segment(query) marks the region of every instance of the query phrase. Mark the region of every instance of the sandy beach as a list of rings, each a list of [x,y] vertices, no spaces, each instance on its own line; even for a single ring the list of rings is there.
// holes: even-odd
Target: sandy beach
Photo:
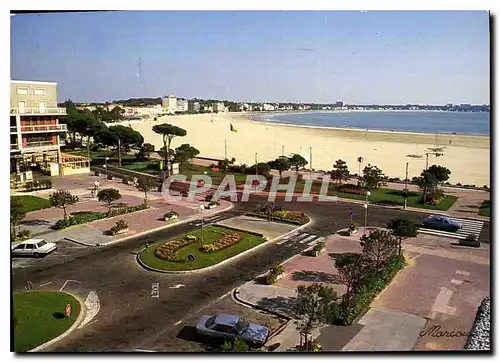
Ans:
[[[243,113],[226,113],[222,114],[210,114],[167,116],[161,117],[156,121],[141,121],[130,125],[142,134],[146,142],[154,144],[157,149],[163,146],[161,136],[151,131],[154,124],[169,123],[183,128],[188,132],[186,137],[176,138],[171,142],[174,148],[183,143],[188,143],[200,150],[200,157],[224,158],[226,143],[228,158],[234,157],[237,163],[254,164],[256,152],[259,162],[269,161],[283,154],[299,153],[309,161],[312,148],[312,168],[318,170],[331,170],[333,162],[338,159],[344,160],[352,173],[358,173],[358,156],[364,157],[363,166],[369,163],[382,169],[388,177],[397,177],[404,179],[406,162],[409,162],[409,178],[419,175],[425,166],[425,152],[430,147],[444,147],[444,155],[440,157],[429,156],[429,165],[436,164],[448,167],[451,171],[450,182],[481,186],[486,185],[490,186],[490,137],[444,134],[428,134],[324,128],[279,124],[251,120],[251,115]],[[236,133],[230,131],[230,123],[237,129]],[[412,158],[407,155],[421,155],[423,158]]]

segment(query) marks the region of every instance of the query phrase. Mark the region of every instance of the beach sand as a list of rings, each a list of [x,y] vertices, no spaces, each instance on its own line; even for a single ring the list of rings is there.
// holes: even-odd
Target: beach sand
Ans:
[[[154,133],[151,129],[154,124],[169,123],[184,128],[187,132],[187,136],[174,138],[172,142],[173,149],[183,143],[188,143],[199,149],[201,157],[216,158],[224,158],[226,139],[228,159],[234,157],[237,163],[255,164],[255,152],[260,163],[279,157],[284,149],[284,155],[299,153],[309,161],[310,157],[310,146],[312,150],[312,168],[316,170],[331,170],[336,159],[344,160],[352,173],[358,173],[359,167],[357,160],[359,156],[363,157],[363,167],[368,164],[376,165],[389,177],[405,178],[405,164],[409,161],[409,177],[418,176],[425,167],[425,153],[429,147],[444,147],[443,157],[429,156],[429,166],[433,164],[447,166],[451,171],[450,183],[473,184],[477,186],[490,185],[490,138],[485,136],[450,135],[444,134],[429,134],[337,129],[277,124],[259,121],[252,121],[249,114],[239,113],[224,113],[222,114],[210,114],[167,116],[161,117],[156,121],[141,121],[130,125],[142,134],[146,142],[153,144],[157,150],[163,145],[161,136]],[[236,133],[230,131],[230,123],[237,129]],[[407,155],[421,155],[423,158],[412,158]]]

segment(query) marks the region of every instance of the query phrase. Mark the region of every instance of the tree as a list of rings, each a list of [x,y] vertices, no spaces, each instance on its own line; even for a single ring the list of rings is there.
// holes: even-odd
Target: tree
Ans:
[[[424,170],[419,177],[415,177],[411,180],[423,191],[423,197],[422,202],[425,204],[429,198],[432,198],[436,193],[438,183],[435,175],[431,173]]]
[[[275,169],[279,171],[280,179],[282,176],[282,172],[290,169],[291,165],[290,161],[289,161],[288,157],[284,156],[281,156],[276,159],[268,162],[267,163],[271,169]]]
[[[12,238],[15,238],[17,234],[16,232],[16,228],[26,215],[26,212],[22,203],[19,199],[15,198],[11,198],[10,211],[10,218],[11,228]]]
[[[115,137],[113,146],[118,146],[118,138],[120,141],[120,147],[126,152],[128,152],[132,146],[133,147],[140,148],[144,141],[143,136],[139,132],[132,129],[132,128],[121,125],[118,125],[109,127],[109,131],[114,134]]]
[[[449,179],[451,172],[448,168],[442,166],[436,165],[432,165],[425,171],[432,174],[435,178],[437,183],[441,184],[445,182]]]
[[[73,205],[79,201],[78,196],[72,195],[69,191],[60,189],[56,191],[49,196],[49,199],[53,207],[61,208],[63,211],[63,217],[65,221],[67,218],[67,212],[66,207]]]
[[[144,192],[145,196],[144,201],[144,205],[147,206],[148,200],[148,192],[156,188],[157,186],[156,182],[150,177],[145,176],[141,176],[138,181],[137,188],[140,191]]]
[[[349,180],[349,177],[350,173],[347,166],[345,161],[338,159],[333,166],[334,170],[331,171],[332,178],[340,183],[345,180]]]
[[[191,161],[194,158],[200,153],[199,150],[192,146],[188,144],[183,144],[181,145],[175,149],[174,158],[174,162],[177,162],[182,166],[186,163]]]
[[[149,160],[149,159],[151,155],[155,150],[155,146],[149,143],[144,143],[141,147],[139,151],[136,156],[137,156],[138,159],[142,159]]]
[[[219,170],[224,172],[228,170],[229,166],[235,163],[236,159],[234,157],[230,160],[226,158],[218,161],[218,166]]]
[[[291,154],[293,155],[289,158],[290,166],[291,168],[295,168],[295,171],[298,172],[299,168],[301,168],[308,164],[307,160],[302,156],[299,154]]]
[[[231,341],[226,341],[221,347],[221,352],[251,352],[251,350],[249,346],[245,341],[238,338],[233,342]]]
[[[299,285],[297,288],[297,296],[292,307],[292,313],[296,323],[297,328],[301,334],[305,336],[304,350],[312,350],[312,345],[308,338],[314,328],[318,327],[320,323],[326,323],[331,322],[336,312],[338,298],[333,288],[319,283],[314,283],[310,285]]]
[[[417,225],[409,220],[405,218],[393,218],[388,224],[388,229],[392,230],[392,233],[397,237],[398,241],[398,255],[401,255],[402,247],[402,239],[409,237],[417,237]]]
[[[60,116],[60,120],[62,124],[67,124],[68,133],[70,134],[71,142],[74,146],[76,143],[76,133],[78,133],[78,127],[77,122],[80,117],[80,114],[74,103],[69,98],[67,101],[63,102],[62,107],[66,108],[66,115]]]
[[[361,242],[360,243],[363,248],[363,255],[375,265],[376,274],[378,275],[382,265],[390,256],[395,254],[397,247],[397,240],[391,232],[377,229],[370,232],[369,235],[364,235],[360,238]]]
[[[364,160],[363,157],[359,156],[358,158],[357,156],[357,161],[359,165],[358,177],[361,177],[361,167]]]
[[[387,177],[384,174],[377,166],[371,166],[369,163],[363,170],[362,183],[365,188],[369,190],[376,189],[386,184]]]
[[[119,200],[121,197],[119,190],[112,188],[106,188],[108,189],[103,189],[98,192],[97,196],[99,201],[102,202],[106,203],[106,204],[108,208],[108,212],[111,212],[111,207],[113,202]]]
[[[366,268],[366,260],[364,260],[363,255],[356,253],[346,253],[336,256],[334,259],[335,268],[337,269],[338,273],[338,278],[340,283],[346,285],[346,293],[349,303],[351,294],[355,287],[360,284],[365,276]]]
[[[268,163],[262,162],[260,162],[256,164],[258,165],[252,165],[248,170],[248,172],[254,174],[257,167],[257,170],[258,174],[262,174],[267,175],[269,172],[271,168]]]
[[[152,130],[156,133],[162,135],[163,144],[166,149],[166,154],[164,160],[164,166],[167,166],[168,162],[171,157],[170,145],[173,138],[186,136],[187,132],[183,129],[174,125],[168,124],[161,124],[153,126]],[[170,176],[172,172],[172,164],[171,168],[167,170],[167,176]]]

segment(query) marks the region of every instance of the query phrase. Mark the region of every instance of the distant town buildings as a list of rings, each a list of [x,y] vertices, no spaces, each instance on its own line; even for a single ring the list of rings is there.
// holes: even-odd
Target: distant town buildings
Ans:
[[[335,107],[342,107],[344,106],[344,102],[342,101],[338,101],[335,103]]]
[[[198,113],[201,111],[201,106],[200,102],[196,101],[194,101],[190,100],[189,102],[188,100],[188,110],[189,112]]]
[[[225,107],[223,102],[218,102],[213,104],[213,111],[214,113],[225,112]]]

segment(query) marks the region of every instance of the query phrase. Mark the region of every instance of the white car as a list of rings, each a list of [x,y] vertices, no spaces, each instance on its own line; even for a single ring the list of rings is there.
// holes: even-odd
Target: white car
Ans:
[[[13,256],[32,256],[37,257],[44,256],[55,250],[58,246],[54,243],[48,242],[43,239],[28,239],[28,240],[12,245],[11,251]]]

